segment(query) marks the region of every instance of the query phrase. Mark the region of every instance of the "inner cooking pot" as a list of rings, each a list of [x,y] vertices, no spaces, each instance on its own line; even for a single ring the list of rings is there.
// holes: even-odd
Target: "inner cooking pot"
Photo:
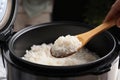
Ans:
[[[96,53],[100,58],[97,60],[90,62],[86,64],[77,65],[71,66],[53,66],[37,64],[30,62],[26,61],[20,58],[25,54],[25,51],[29,49],[34,44],[39,45],[37,44],[48,43],[52,43],[60,36],[65,35],[63,36],[70,34],[70,35],[74,35],[85,32],[93,28],[85,24],[79,23],[63,22],[61,22],[57,23],[48,23],[34,26],[28,27],[18,32],[10,39],[9,44],[10,58],[14,63],[16,65],[20,67],[20,71],[24,71],[24,72],[36,75],[57,77],[66,76],[64,77],[71,76],[75,76],[87,74],[96,74],[105,73],[105,72],[110,70],[111,64],[115,59],[118,55],[118,50],[117,46],[118,46],[116,39],[107,31],[104,32],[99,34],[89,41],[87,45],[85,47],[89,49],[91,51]]]

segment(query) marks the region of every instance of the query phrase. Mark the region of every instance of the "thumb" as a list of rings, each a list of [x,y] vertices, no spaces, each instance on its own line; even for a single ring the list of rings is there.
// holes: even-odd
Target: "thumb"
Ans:
[[[117,27],[119,27],[120,29],[120,18],[118,19],[116,25],[117,23]]]

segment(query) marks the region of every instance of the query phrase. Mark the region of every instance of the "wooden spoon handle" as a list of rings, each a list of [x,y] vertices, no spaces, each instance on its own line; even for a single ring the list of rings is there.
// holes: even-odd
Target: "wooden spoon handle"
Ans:
[[[82,34],[78,34],[77,36],[80,40],[80,38],[85,38],[83,39],[87,42],[88,41],[93,37],[101,32],[102,32],[114,26],[115,24],[115,22],[113,21],[109,22],[105,22],[93,29],[89,31]]]

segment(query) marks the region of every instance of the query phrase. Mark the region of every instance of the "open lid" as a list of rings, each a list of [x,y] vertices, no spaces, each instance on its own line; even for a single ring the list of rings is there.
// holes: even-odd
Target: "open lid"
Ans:
[[[15,0],[0,0],[0,40],[2,41],[6,40],[7,36],[10,36],[7,34],[11,34],[12,30],[12,27],[14,26],[12,26],[15,19],[15,17],[17,6],[17,1]]]

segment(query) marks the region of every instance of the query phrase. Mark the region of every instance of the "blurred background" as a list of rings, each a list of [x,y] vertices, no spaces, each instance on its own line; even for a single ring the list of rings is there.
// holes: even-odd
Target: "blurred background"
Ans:
[[[48,22],[50,22],[50,17],[52,10],[53,4],[53,0],[18,0],[18,8],[17,17],[16,17],[14,30],[17,31],[18,31],[24,28],[25,27],[30,26],[28,25],[32,25]]]
[[[95,25],[97,25],[101,23],[105,16],[108,11],[115,0],[18,0],[19,2],[18,12],[17,17],[15,21],[15,26],[14,30],[17,31],[27,26],[32,25],[44,23],[52,21],[73,21],[84,22],[88,24]]]

